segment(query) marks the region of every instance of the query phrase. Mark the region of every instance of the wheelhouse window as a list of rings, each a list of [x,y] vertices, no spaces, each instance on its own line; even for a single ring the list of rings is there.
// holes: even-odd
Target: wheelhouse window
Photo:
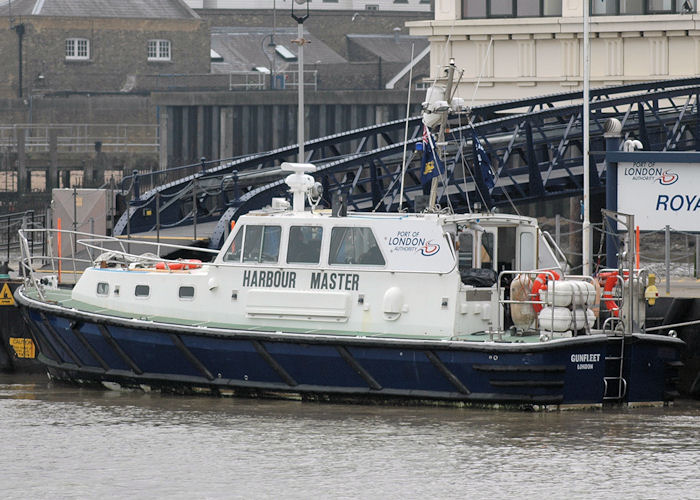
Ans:
[[[147,285],[136,285],[135,290],[135,296],[138,297],[148,297],[150,294],[150,287]]]
[[[462,18],[467,19],[492,18],[527,17],[539,17],[562,16],[562,0],[462,0]]]
[[[370,227],[336,227],[332,229],[331,235],[329,264],[370,265],[384,265],[385,261]]]
[[[148,40],[148,61],[171,61],[171,42],[168,40],[159,40]]]
[[[179,287],[179,298],[182,299],[192,299],[194,298],[195,290],[193,286],[183,286]]]
[[[297,263],[318,264],[320,260],[320,254],[323,230],[321,226],[290,226],[287,255],[287,263]]]
[[[90,56],[89,40],[82,38],[70,38],[65,40],[65,58],[68,60],[88,60]]]
[[[247,262],[270,263],[279,261],[278,260],[281,230],[281,226],[246,225],[243,246],[243,262]]]
[[[243,237],[245,230],[245,225],[239,229],[230,246],[227,250],[224,256],[223,260],[226,262],[240,262],[241,258],[242,251]]]
[[[109,284],[104,282],[98,282],[96,291],[97,295],[107,296],[109,293]]]

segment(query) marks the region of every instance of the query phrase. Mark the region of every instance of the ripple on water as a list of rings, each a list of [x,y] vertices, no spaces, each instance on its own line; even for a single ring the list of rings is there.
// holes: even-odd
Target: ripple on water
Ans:
[[[125,393],[49,385],[42,378],[25,383],[0,375],[0,439],[3,444],[0,494],[4,498],[279,498],[420,498],[501,498],[507,495],[518,498],[697,498],[700,488],[698,460],[700,456],[700,404],[691,401],[673,408],[549,413],[533,413],[445,408],[338,405],[276,401],[173,396],[137,392]]]

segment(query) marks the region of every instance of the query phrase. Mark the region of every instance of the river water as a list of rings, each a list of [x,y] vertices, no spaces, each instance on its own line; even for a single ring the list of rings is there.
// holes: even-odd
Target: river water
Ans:
[[[26,377],[0,375],[0,499],[110,498],[300,498],[488,498],[578,498],[605,499],[700,498],[700,401],[683,401],[672,407],[537,413],[453,408],[341,405],[288,401],[178,396],[155,393],[109,391],[51,384],[44,376]]]

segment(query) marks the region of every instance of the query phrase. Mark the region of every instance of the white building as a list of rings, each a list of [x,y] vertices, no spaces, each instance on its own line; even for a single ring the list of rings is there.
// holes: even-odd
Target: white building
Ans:
[[[430,0],[310,0],[309,6],[311,10],[343,10],[360,11],[364,10],[397,11],[426,12],[430,11]],[[292,0],[184,0],[192,9],[237,9],[244,10],[251,9],[260,10],[277,8],[278,9],[291,9]],[[295,9],[307,9],[303,5],[296,4]]]
[[[440,78],[440,68],[454,57],[457,67],[465,70],[457,94],[470,101],[476,84],[480,80],[475,102],[490,102],[578,89],[582,88],[583,67],[582,62],[583,0],[435,0],[435,20],[409,22],[410,34],[428,36],[431,43],[431,78]],[[596,87],[700,75],[700,17],[697,13],[697,0],[590,0],[591,87]]]

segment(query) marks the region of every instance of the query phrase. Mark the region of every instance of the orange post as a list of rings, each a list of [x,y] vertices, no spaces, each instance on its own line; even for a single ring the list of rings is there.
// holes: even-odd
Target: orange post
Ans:
[[[62,266],[62,245],[61,236],[62,238],[61,231],[61,218],[57,218],[57,230],[58,228],[57,237],[57,243],[58,265],[58,283],[60,284],[61,280]]]
[[[636,246],[635,250],[636,268],[638,271],[640,264],[640,230],[639,226],[636,226]]]

